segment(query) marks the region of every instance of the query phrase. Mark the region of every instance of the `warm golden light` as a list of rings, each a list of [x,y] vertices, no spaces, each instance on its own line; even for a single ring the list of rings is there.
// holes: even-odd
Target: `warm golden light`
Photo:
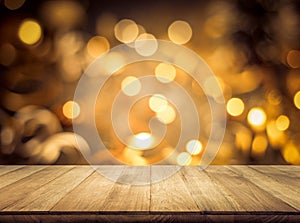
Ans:
[[[70,119],[74,119],[78,117],[80,113],[80,107],[77,102],[71,101],[67,101],[63,106],[63,113],[66,118]]]
[[[110,47],[110,45],[108,41],[105,37],[99,36],[93,36],[88,42],[87,46],[87,50],[90,56],[94,57],[95,58],[108,51]]]
[[[135,43],[135,49],[140,55],[145,56],[150,56],[152,55],[157,51],[158,45],[156,38],[155,39],[154,35],[146,33],[142,33],[144,34],[139,35],[136,40]]]
[[[123,19],[116,24],[114,28],[115,36],[119,41],[125,43],[129,43],[134,41],[138,35],[139,31],[137,24],[132,20],[128,19]]]
[[[200,153],[202,150],[202,143],[198,140],[190,140],[186,145],[186,150],[192,155],[196,155],[200,154]]]
[[[238,116],[242,114],[244,110],[244,105],[243,101],[239,98],[231,98],[227,103],[226,109],[227,107],[227,112],[232,116]]]
[[[168,33],[169,39],[173,42],[177,44],[184,44],[188,42],[191,39],[192,35],[192,30],[190,26],[187,22],[179,20],[174,22],[169,26],[168,31]]]
[[[278,130],[283,131],[287,129],[288,129],[289,125],[290,125],[290,121],[288,117],[284,115],[280,115],[276,120],[276,128],[277,126]]]
[[[0,45],[0,64],[7,66],[11,65],[14,61],[16,57],[16,50],[14,46],[8,43],[7,43]]]
[[[32,20],[25,20],[21,25],[19,28],[18,35],[21,41],[25,43],[26,44],[31,45],[37,43],[40,39],[42,35],[42,31],[40,26],[36,21]]]
[[[104,70],[108,73],[106,74],[111,74],[117,71],[123,67],[124,65],[124,59],[122,55],[116,52],[110,52],[104,59]]]
[[[263,109],[256,107],[258,108],[253,108],[249,111],[247,119],[248,119],[249,124],[255,127],[263,126],[265,124],[266,120],[266,115]]]
[[[295,94],[294,99],[294,103],[297,108],[300,109],[300,91],[299,91]]]
[[[167,100],[164,96],[159,94],[156,94],[152,96],[151,97],[149,100],[149,106],[152,111],[157,112],[163,111],[163,110],[167,108],[168,105],[168,101]]]
[[[173,122],[174,121],[176,117],[176,113],[173,107],[169,105],[168,104],[165,108],[160,110],[156,113],[156,117],[157,117],[159,121],[165,124],[169,124]]]
[[[252,144],[252,152],[251,150],[252,155],[256,156],[260,156],[264,155],[265,152],[267,148],[268,144],[268,142],[265,136],[261,135],[259,135],[255,137]]]
[[[185,166],[183,165],[188,165],[190,164],[192,159],[190,154],[186,152],[184,152],[180,153],[177,157],[177,161],[178,165]]]
[[[151,147],[153,144],[154,140],[151,134],[147,132],[142,132],[133,136],[129,141],[129,148],[139,150],[145,150],[151,148]]]
[[[129,96],[133,96],[138,94],[139,93],[141,89],[141,84],[137,77],[132,76],[128,76],[122,81],[121,86],[123,93]]]
[[[295,68],[299,68],[300,66],[300,51],[296,50],[292,50],[288,52],[287,57],[287,62],[290,67]]]
[[[4,0],[4,4],[7,8],[11,10],[15,10],[19,8],[24,4],[25,0]]]
[[[176,76],[176,70],[174,66],[170,64],[162,63],[161,63],[157,65],[155,69],[155,73],[156,77],[160,82],[164,83],[168,83],[174,80]]]
[[[300,165],[300,153],[297,147],[292,143],[289,143],[284,147],[283,152],[283,156],[285,160],[289,163],[298,165],[299,163]]]

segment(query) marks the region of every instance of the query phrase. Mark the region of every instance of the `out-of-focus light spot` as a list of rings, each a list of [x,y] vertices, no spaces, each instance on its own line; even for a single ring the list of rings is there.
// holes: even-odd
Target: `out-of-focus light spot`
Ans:
[[[15,133],[14,135],[14,130],[12,128],[8,127],[4,127],[0,132],[0,136],[1,142],[0,146],[2,144],[4,146],[10,145],[13,141],[14,137]]]
[[[93,37],[88,41],[87,48],[89,55],[90,55],[95,58],[99,56],[109,50],[110,46],[110,45],[108,41],[105,37],[100,36],[97,36]]]
[[[247,117],[249,124],[255,127],[259,127],[264,125],[266,121],[266,115],[263,109],[256,107],[250,110]]]
[[[280,115],[276,120],[276,126],[280,131],[284,131],[284,130],[288,129],[289,125],[290,125],[290,121],[288,117],[284,115]]]
[[[227,103],[227,111],[230,115],[234,116],[238,116],[242,114],[244,110],[244,104],[242,100],[238,98],[231,98]]]
[[[240,130],[236,133],[235,144],[235,145],[243,151],[248,152],[250,148],[252,140],[252,134],[250,130],[245,128],[244,128]]]
[[[128,76],[122,81],[121,86],[123,93],[129,96],[133,96],[138,94],[139,93],[141,89],[141,84],[137,77],[132,76]]]
[[[204,26],[204,32],[210,37],[214,38],[218,38],[224,35],[228,29],[228,24],[227,17],[229,16],[220,15],[217,15],[210,17],[205,21]]]
[[[198,140],[190,140],[186,145],[186,150],[192,155],[196,155],[200,154],[200,153],[202,150],[202,143]]]
[[[11,10],[15,10],[21,7],[25,2],[25,0],[5,0],[4,3],[4,4],[7,8]]]
[[[138,24],[138,28],[139,34],[147,33],[146,32],[146,30],[142,25]]]
[[[115,36],[119,41],[125,43],[129,43],[134,41],[138,35],[139,31],[137,24],[132,20],[128,19],[123,19],[116,24],[114,28]]]
[[[116,52],[110,52],[104,59],[104,70],[109,74],[111,74],[117,71],[123,67],[124,63],[124,59],[122,55]]]
[[[152,111],[157,112],[163,111],[168,106],[168,102],[166,98],[162,95],[158,94],[154,94],[156,95],[151,96],[149,100],[149,106]]]
[[[267,99],[270,104],[275,105],[279,105],[281,103],[282,99],[282,98],[279,92],[278,92],[274,90],[273,90],[267,94]]]
[[[165,108],[156,113],[156,117],[157,117],[159,121],[165,124],[169,124],[173,122],[174,121],[176,117],[176,113],[173,107],[169,105],[168,104]]]
[[[151,134],[146,132],[142,132],[133,136],[129,141],[129,148],[135,149],[138,150],[145,150],[151,148],[151,147],[153,144],[154,140]]]
[[[216,99],[220,98],[223,94],[222,90],[222,82],[216,78],[211,76],[211,77],[206,78],[204,84],[204,89],[206,94]]]
[[[156,38],[151,34],[146,33],[142,33],[144,34],[139,35],[135,41],[135,48],[136,52],[143,56],[150,56],[152,55],[157,51],[158,45]]]
[[[63,113],[65,117],[69,119],[73,119],[77,118],[80,114],[80,106],[74,101],[67,101],[63,106]]]
[[[168,83],[174,80],[176,76],[176,71],[175,67],[170,64],[162,63],[161,63],[157,65],[155,69],[155,73],[156,77],[160,82],[164,83]]]
[[[296,146],[292,143],[289,143],[284,147],[283,152],[283,156],[286,161],[287,162],[293,164],[300,164],[300,153]]]
[[[188,42],[191,39],[192,35],[192,30],[190,26],[187,22],[179,20],[174,22],[169,26],[168,31],[168,33],[169,39],[173,42],[177,44],[184,44]]]
[[[300,109],[300,91],[299,91],[295,94],[294,99],[294,103],[297,108]]]
[[[8,43],[4,43],[6,44],[2,44],[0,48],[0,64],[7,66],[11,65],[14,61],[16,57],[16,51],[14,46]]]
[[[270,120],[272,121],[268,122],[267,127],[266,126],[267,133],[269,140],[270,145],[273,147],[279,147],[283,146],[286,142],[287,138],[283,131],[281,131],[277,128],[275,120]]]
[[[299,68],[300,66],[300,51],[296,50],[292,50],[288,52],[287,57],[287,62],[290,67],[295,68]]]
[[[40,39],[42,35],[42,31],[40,26],[36,21],[32,20],[25,20],[21,25],[19,28],[18,35],[21,41],[25,43],[26,44],[31,45],[37,43]]]
[[[183,165],[181,166],[188,165],[190,164],[192,159],[190,154],[186,152],[181,152],[177,157],[177,161],[178,165]]]
[[[268,145],[268,142],[265,136],[261,135],[259,135],[255,137],[252,144],[252,152],[251,150],[252,155],[256,156],[260,156],[264,155]]]

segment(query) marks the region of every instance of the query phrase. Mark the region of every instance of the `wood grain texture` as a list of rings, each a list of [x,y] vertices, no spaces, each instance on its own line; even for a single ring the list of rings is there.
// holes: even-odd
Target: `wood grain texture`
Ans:
[[[0,166],[0,222],[105,222],[109,221],[116,222],[216,222],[300,222],[299,167],[287,166],[210,166],[204,170],[197,167],[159,166],[146,166],[140,167],[122,166],[54,166]],[[111,176],[114,180],[110,180],[104,176]],[[130,185],[132,181],[141,185]]]

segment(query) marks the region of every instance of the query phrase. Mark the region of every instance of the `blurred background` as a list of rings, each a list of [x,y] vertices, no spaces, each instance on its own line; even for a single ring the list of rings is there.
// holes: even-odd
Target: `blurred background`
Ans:
[[[213,164],[300,164],[300,0],[260,0],[164,1],[94,1],[90,0],[76,1],[52,1],[0,0],[0,160],[1,164],[87,164],[77,145],[81,143],[89,149],[85,139],[77,135],[78,143],[72,131],[72,122],[80,121],[80,103],[73,100],[74,91],[83,72],[93,60],[113,47],[126,42],[131,48],[136,46],[131,43],[137,39],[161,39],[184,45],[200,55],[214,72],[223,91],[226,103],[227,119],[227,127],[224,140]],[[129,141],[138,146],[141,138],[152,139],[147,133],[149,117],[156,115],[161,122],[167,125],[169,134],[158,147],[139,151],[121,143],[114,134],[108,116],[113,98],[120,90],[130,96],[138,93],[140,85],[137,78],[146,67],[162,82],[176,81],[188,91],[193,99],[201,101],[204,96],[203,91],[186,73],[179,68],[169,64],[149,62],[145,65],[135,64],[109,79],[106,86],[109,90],[99,94],[97,125],[99,134],[114,157],[123,163],[138,165],[152,164],[158,162],[171,154],[176,163],[182,165],[195,165],[200,159],[206,144],[206,138],[201,136],[188,142],[181,152],[172,154],[174,137],[178,136],[180,125],[178,114],[171,105],[162,112],[156,107],[164,104],[164,98],[151,98],[143,100],[131,111],[130,122],[136,135]],[[205,80],[205,89],[212,97],[219,98],[213,88],[213,80]],[[108,163],[115,163],[109,157],[105,159],[105,154],[95,153],[92,163],[97,163],[101,159]],[[121,59],[115,56],[107,64],[113,66]],[[198,109],[206,111],[206,107],[196,103]],[[126,88],[127,83],[132,83],[133,89]],[[190,63],[189,58],[179,58]]]

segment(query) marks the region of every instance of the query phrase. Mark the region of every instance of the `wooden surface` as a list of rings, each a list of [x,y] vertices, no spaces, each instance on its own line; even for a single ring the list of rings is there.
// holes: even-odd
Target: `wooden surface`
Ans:
[[[165,180],[159,182],[141,186],[130,185],[130,181],[154,182],[179,168],[175,166],[146,166],[142,167],[120,166],[99,166],[95,168],[88,166],[0,166],[0,222],[105,222],[109,221],[116,222],[156,221],[175,222],[300,222],[300,166],[210,166],[203,171],[198,167],[183,167],[173,175]],[[113,182],[98,173],[97,168],[116,177],[127,184],[121,184]]]

